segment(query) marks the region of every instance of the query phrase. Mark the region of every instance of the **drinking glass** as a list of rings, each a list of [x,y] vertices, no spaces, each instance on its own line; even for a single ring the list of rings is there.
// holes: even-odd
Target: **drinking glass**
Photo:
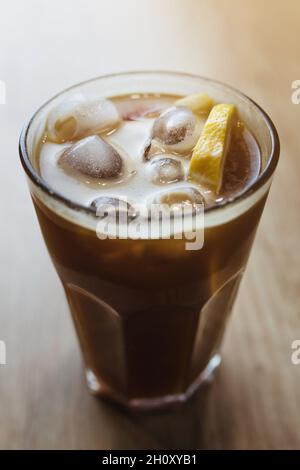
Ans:
[[[185,401],[213,372],[220,362],[220,348],[225,329],[247,261],[279,156],[279,140],[272,121],[261,108],[245,95],[219,82],[183,73],[147,72],[142,71],[104,76],[73,86],[54,97],[37,111],[23,131],[20,140],[20,158],[27,175],[32,198],[45,242],[66,294],[83,354],[88,386],[93,393],[106,397],[132,409],[156,408]],[[261,154],[261,168],[259,176],[250,187],[219,205],[206,209],[204,217],[204,244],[201,250],[186,250],[185,239],[99,239],[96,233],[97,219],[93,211],[54,191],[39,174],[37,160],[38,147],[43,134],[48,113],[54,106],[78,93],[90,98],[102,96],[109,97],[139,93],[162,93],[185,95],[200,92],[207,92],[215,101],[233,103],[237,108],[240,116],[257,140]]]

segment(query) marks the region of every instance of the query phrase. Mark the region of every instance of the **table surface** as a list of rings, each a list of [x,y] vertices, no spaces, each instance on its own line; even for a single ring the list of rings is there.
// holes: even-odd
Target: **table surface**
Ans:
[[[291,363],[291,341],[300,338],[300,249],[299,191],[300,153],[299,128],[300,107],[291,103],[291,82],[300,78],[300,43],[299,38],[300,4],[297,0],[243,0],[207,0],[110,0],[104,1],[62,0],[3,0],[1,4],[0,27],[0,79],[6,82],[6,105],[0,105],[0,133],[1,137],[0,208],[2,215],[0,251],[0,339],[6,343],[7,365],[0,365],[0,448],[135,449],[206,449],[299,448],[300,367]],[[129,69],[168,69],[192,72],[225,81],[247,93],[271,115],[279,131],[282,148],[281,159],[225,340],[222,365],[212,386],[206,387],[185,406],[174,412],[132,415],[88,395],[83,378],[80,354],[63,292],[44,246],[18,159],[17,142],[21,127],[38,105],[66,86],[100,74]]]

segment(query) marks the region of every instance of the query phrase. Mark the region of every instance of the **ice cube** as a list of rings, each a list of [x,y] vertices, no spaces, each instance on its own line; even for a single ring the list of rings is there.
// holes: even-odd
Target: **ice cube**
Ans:
[[[141,98],[136,99],[121,99],[116,101],[115,104],[123,120],[132,121],[150,118],[155,118],[166,109],[170,106],[170,102],[161,98]]]
[[[180,161],[173,158],[167,157],[157,158],[153,159],[149,165],[150,169],[150,177],[152,182],[158,184],[166,184],[176,182],[182,180],[184,177],[184,172],[182,164]]]
[[[199,190],[191,186],[186,186],[188,187],[183,187],[174,189],[169,191],[165,191],[158,194],[154,197],[153,202],[154,204],[165,205],[169,206],[174,214],[180,211],[185,207],[190,209],[191,213],[195,213],[202,209],[205,202],[204,197]]]
[[[107,217],[115,218],[115,220],[125,220],[126,214],[129,221],[133,219],[138,215],[134,207],[126,201],[116,197],[108,196],[100,196],[92,201],[91,206],[96,212],[97,216],[102,217]]]
[[[48,117],[47,126],[48,136],[50,140],[60,143],[103,132],[112,130],[118,126],[120,122],[120,116],[114,104],[109,100],[103,98],[96,100],[73,100],[62,102],[51,111]]]
[[[167,110],[156,119],[153,126],[152,134],[152,138],[169,150],[173,150],[182,153],[190,151],[195,145],[200,134],[201,129],[200,120],[196,118],[192,111],[184,107],[172,107]]]
[[[163,110],[162,106],[151,104],[153,105],[139,104],[134,106],[130,103],[129,105],[128,103],[128,109],[123,109],[121,115],[124,120],[133,121],[138,120],[149,117],[155,117]]]
[[[86,176],[93,179],[111,179],[119,177],[122,173],[123,163],[121,156],[113,147],[98,136],[90,136],[81,140],[64,150],[58,160],[58,164],[66,171],[75,172],[80,175]]]

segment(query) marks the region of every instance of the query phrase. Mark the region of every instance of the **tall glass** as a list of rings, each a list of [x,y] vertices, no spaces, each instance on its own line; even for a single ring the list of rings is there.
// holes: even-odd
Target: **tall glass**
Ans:
[[[27,175],[31,194],[43,235],[51,257],[66,293],[84,358],[88,385],[92,392],[106,397],[132,408],[153,408],[184,401],[209,377],[220,362],[220,347],[226,324],[241,280],[279,156],[279,142],[275,128],[265,112],[246,96],[223,84],[192,75],[166,72],[133,72],[100,77],[75,86],[57,95],[38,110],[23,131],[20,141],[20,157]],[[218,207],[214,207],[205,211],[204,247],[195,251],[186,250],[185,241],[177,239],[164,240],[98,239],[96,232],[97,220],[93,211],[77,204],[52,190],[36,171],[36,149],[44,130],[46,116],[52,107],[77,92],[82,92],[86,97],[109,96],[136,93],[163,93],[185,95],[201,91],[208,92],[216,101],[234,103],[241,117],[257,140],[261,151],[262,167],[258,179],[244,192]]]

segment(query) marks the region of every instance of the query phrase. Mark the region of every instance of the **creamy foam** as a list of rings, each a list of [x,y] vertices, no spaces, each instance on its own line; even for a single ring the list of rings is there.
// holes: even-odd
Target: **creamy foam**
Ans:
[[[135,173],[129,177],[124,181],[114,183],[109,181],[90,184],[67,174],[58,164],[58,160],[63,150],[67,148],[70,144],[56,144],[51,142],[47,142],[42,145],[40,155],[40,169],[41,175],[54,190],[62,194],[73,201],[83,205],[89,206],[94,198],[102,195],[120,197],[127,197],[130,202],[135,202],[139,203],[143,200],[146,202],[149,197],[159,191],[164,190],[169,186],[173,188],[181,188],[187,185],[186,180],[180,182],[163,185],[156,185],[151,182],[149,176],[149,164],[143,161],[143,153],[148,140],[150,138],[153,119],[137,122],[125,122],[112,134],[104,138],[117,149],[122,157],[124,162],[132,168]],[[181,158],[186,176],[188,167],[189,160]],[[201,190],[206,196],[208,200],[212,192],[203,187]],[[156,154],[154,158],[164,157],[167,155],[161,154]],[[175,158],[180,159],[177,155]]]
[[[63,151],[69,147],[72,143],[53,143],[46,137],[41,145],[38,157],[41,176],[50,186],[54,190],[74,202],[87,207],[99,196],[105,196],[126,199],[132,204],[147,204],[153,200],[157,194],[170,190],[180,190],[187,186],[197,188],[203,195],[208,205],[217,204],[227,198],[248,187],[259,174],[260,166],[259,148],[252,134],[246,128],[235,143],[229,162],[224,194],[216,195],[208,188],[187,180],[188,169],[191,153],[179,154],[160,147],[152,149],[152,154],[147,162],[143,156],[150,140],[154,121],[161,111],[169,107],[174,103],[175,97],[161,96],[147,96],[133,95],[126,97],[114,98],[113,101],[122,117],[125,118],[117,129],[101,134],[102,138],[116,149],[122,158],[126,170],[123,176],[114,180],[107,180],[91,181],[83,177],[76,178],[58,165],[58,161]],[[152,161],[161,158],[170,157],[181,162],[185,178],[181,181],[164,184],[157,184],[152,181],[150,175]]]

